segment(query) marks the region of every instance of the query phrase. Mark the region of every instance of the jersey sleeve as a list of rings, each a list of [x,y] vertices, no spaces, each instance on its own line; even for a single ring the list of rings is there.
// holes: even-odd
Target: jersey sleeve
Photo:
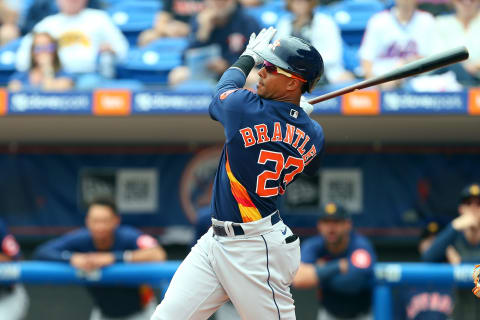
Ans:
[[[321,238],[317,237],[313,237],[311,238],[306,240],[302,243],[301,248],[301,261],[304,263],[309,263],[313,264],[317,262],[319,252],[323,246],[323,242]]]
[[[453,228],[452,223],[439,233],[433,242],[429,249],[424,252],[421,257],[423,261],[428,262],[442,262],[446,260],[446,251],[448,246],[452,244],[456,238],[460,233]]]
[[[0,253],[1,253],[9,257],[13,260],[16,260],[20,258],[21,254],[20,247],[13,235],[9,233],[5,225],[1,221],[0,224],[0,242],[1,248]]]
[[[304,168],[303,173],[304,173],[310,176],[314,176],[318,171],[320,168],[324,153],[325,145],[325,138],[323,133],[323,129],[321,127],[317,122],[314,122],[316,128],[317,136],[314,144],[316,149],[318,149],[315,156],[310,160]]]
[[[140,231],[134,228],[128,227],[123,227],[119,231],[117,236],[121,238],[124,245],[125,249],[130,250],[147,249],[157,247],[158,243],[156,239],[151,236]]]
[[[212,119],[218,121],[223,125],[227,139],[233,136],[233,135],[241,125],[245,112],[254,112],[254,110],[258,104],[259,97],[248,89],[242,89],[245,79],[245,75],[239,69],[233,68],[229,68],[223,75],[216,88],[216,93],[212,101],[209,106],[209,113]]]
[[[87,247],[87,243],[92,240],[91,239],[86,231],[82,230],[78,231],[75,231],[66,235],[52,240],[38,247],[35,251],[33,255],[34,259],[42,260],[55,261],[70,261],[71,255],[76,252],[87,252],[87,249],[82,249]]]
[[[328,284],[331,288],[338,292],[342,292],[348,294],[357,293],[369,287],[373,284],[374,266],[376,259],[375,253],[371,245],[365,240],[358,240],[354,247],[348,255],[348,270],[346,274],[339,273],[329,279]]]

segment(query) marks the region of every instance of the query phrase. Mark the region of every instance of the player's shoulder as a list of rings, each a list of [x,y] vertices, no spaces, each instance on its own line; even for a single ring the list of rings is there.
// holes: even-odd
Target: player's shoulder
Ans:
[[[57,239],[58,241],[77,242],[81,243],[86,241],[90,241],[92,238],[90,231],[87,228],[83,227],[78,229],[73,230],[58,238]]]
[[[318,235],[317,236],[313,236],[306,239],[302,241],[301,246],[302,246],[302,250],[313,251],[317,250],[323,247],[324,245],[324,238]]]
[[[137,237],[141,235],[142,233],[140,230],[134,227],[126,225],[121,225],[116,229],[116,233],[121,236],[132,236]]]
[[[252,105],[256,105],[260,102],[260,98],[252,89],[240,88],[231,88],[233,89],[228,89],[219,93],[218,96],[218,103],[223,105],[227,107],[230,106],[234,108],[239,109],[239,108],[244,109],[251,110]]]
[[[366,237],[356,232],[353,232],[352,235],[352,247],[355,249],[362,248],[367,249],[371,251],[373,251],[373,246],[369,239]]]

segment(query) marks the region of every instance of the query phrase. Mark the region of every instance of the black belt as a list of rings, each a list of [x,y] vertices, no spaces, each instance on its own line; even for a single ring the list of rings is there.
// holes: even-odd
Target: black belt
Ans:
[[[214,234],[218,236],[228,236],[227,232],[224,226],[220,225],[212,225],[213,231]],[[241,225],[237,225],[233,224],[232,226],[233,230],[235,236],[240,235],[244,235],[245,233]],[[279,222],[281,220],[280,216],[279,211],[277,211],[272,215],[271,216],[271,224],[272,226]]]

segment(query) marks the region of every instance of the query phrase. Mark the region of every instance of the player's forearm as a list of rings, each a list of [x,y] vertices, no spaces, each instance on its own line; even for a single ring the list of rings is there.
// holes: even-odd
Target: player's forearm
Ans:
[[[459,232],[453,228],[451,224],[438,234],[438,235],[432,244],[430,248],[423,253],[421,257],[423,261],[428,262],[440,262],[446,259],[445,258],[447,247],[453,243]]]
[[[127,251],[124,255],[124,262],[143,262],[164,261],[167,259],[167,255],[165,251],[162,247],[156,247],[154,248],[143,249],[132,251]]]
[[[241,56],[230,68],[225,71],[218,83],[216,87],[216,92],[224,91],[229,89],[233,89],[242,88],[245,84],[246,78],[254,66],[254,61],[252,57],[246,56]]]
[[[344,293],[349,294],[354,294],[362,291],[367,287],[371,286],[371,282],[373,279],[373,272],[372,268],[365,269],[361,269],[353,268],[351,265],[349,272],[345,274],[338,274],[332,277],[329,281],[330,286],[335,289],[335,291]]]
[[[316,271],[317,277],[320,283],[328,278],[329,278],[340,273],[340,269],[339,262],[338,260],[334,260],[322,265],[317,264],[316,267]]]
[[[49,248],[43,248],[41,247],[34,253],[33,258],[36,259],[41,260],[56,261],[69,262],[72,255],[73,254],[69,251],[65,250],[56,250]]]

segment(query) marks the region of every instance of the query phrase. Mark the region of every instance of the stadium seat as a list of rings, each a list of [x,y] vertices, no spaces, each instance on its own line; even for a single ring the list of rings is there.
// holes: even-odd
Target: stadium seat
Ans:
[[[355,46],[352,46],[348,45],[344,40],[343,42],[343,62],[346,69],[352,72],[357,76],[359,77],[363,77],[363,71],[361,66],[360,59],[358,53],[359,47]]]
[[[145,47],[140,48],[136,47],[129,50],[127,60],[117,66],[117,74],[119,78],[128,79],[135,79],[147,84],[166,84],[168,73],[175,67],[181,64],[182,60],[182,54],[188,43],[185,38],[164,38],[156,41]]]
[[[361,43],[364,32],[368,21],[372,15],[385,9],[385,5],[378,0],[347,0],[335,3],[325,9],[325,12],[331,15],[337,23],[341,31],[343,39],[348,45],[358,47]]]
[[[124,0],[114,2],[111,6],[107,8],[107,12],[115,23],[125,35],[132,46],[136,45],[137,37],[141,31],[151,28],[156,14],[161,8],[161,2],[157,0],[130,1]]]
[[[19,38],[10,42],[4,46],[0,47],[0,84],[7,84],[10,77],[16,70],[15,66],[16,52],[21,42],[21,38]]]
[[[257,20],[261,27],[275,26],[279,19],[282,15],[288,12],[285,8],[285,3],[282,1],[271,1],[263,5],[255,7],[246,7],[245,9],[249,15],[253,16]]]

